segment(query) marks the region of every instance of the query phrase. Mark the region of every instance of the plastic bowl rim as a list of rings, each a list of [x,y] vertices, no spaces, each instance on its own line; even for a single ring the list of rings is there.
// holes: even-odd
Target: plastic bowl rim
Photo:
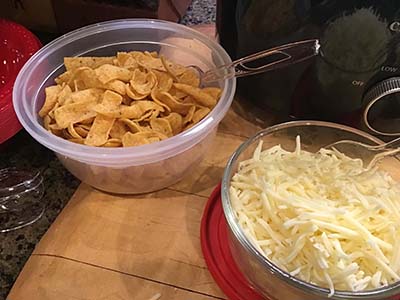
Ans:
[[[75,30],[61,36],[43,47],[27,61],[19,73],[15,82],[16,87],[13,92],[13,103],[18,119],[31,136],[46,147],[62,155],[84,162],[105,165],[121,165],[129,163],[129,165],[141,165],[160,161],[179,154],[192,147],[208,135],[224,116],[232,103],[236,85],[236,78],[225,79],[225,87],[221,95],[220,100],[207,117],[191,128],[171,138],[152,144],[133,147],[121,148],[107,148],[87,146],[73,143],[58,137],[48,132],[38,123],[31,119],[32,106],[26,107],[23,101],[16,101],[21,97],[25,97],[27,87],[24,82],[27,75],[31,76],[34,69],[51,53],[58,50],[67,44],[94,34],[109,30],[125,29],[129,28],[140,29],[150,28],[171,31],[188,36],[183,38],[197,39],[205,45],[225,63],[230,63],[231,59],[224,49],[219,44],[202,33],[183,25],[161,20],[147,19],[120,19],[89,25]]]

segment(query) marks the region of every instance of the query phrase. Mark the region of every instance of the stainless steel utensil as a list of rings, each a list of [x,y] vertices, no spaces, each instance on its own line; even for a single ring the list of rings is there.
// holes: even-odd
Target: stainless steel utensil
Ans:
[[[222,80],[235,77],[242,77],[261,73],[285,67],[308,59],[319,54],[320,45],[318,39],[310,39],[291,43],[265,50],[236,60],[229,64],[223,65],[205,72],[197,66],[191,66],[199,72],[201,84]],[[263,59],[270,59],[267,63],[262,64]],[[262,65],[252,66],[250,63],[254,64],[258,62]]]
[[[346,154],[353,152],[355,150],[357,150],[356,153],[361,153],[363,157],[363,161],[368,163],[367,168],[368,169],[372,168],[378,161],[388,156],[396,155],[396,154],[400,153],[400,137],[388,142],[383,144],[377,145],[370,145],[362,143],[357,141],[351,140],[341,140],[328,145],[323,148],[334,148]]]

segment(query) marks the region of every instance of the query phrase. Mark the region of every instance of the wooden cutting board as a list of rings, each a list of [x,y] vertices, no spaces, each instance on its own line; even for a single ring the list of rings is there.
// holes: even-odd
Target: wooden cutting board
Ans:
[[[200,237],[200,223],[204,207],[211,192],[220,181],[224,167],[228,158],[241,143],[260,128],[243,119],[231,109],[220,125],[216,139],[202,163],[186,178],[173,186],[157,192],[134,196],[123,196],[107,194],[96,190],[82,183],[67,205],[39,243],[20,274],[7,298],[11,300],[28,299],[34,300],[105,299],[115,300],[128,299],[154,299],[161,295],[160,299],[192,299],[225,299],[226,297],[216,285],[207,268],[201,252]]]

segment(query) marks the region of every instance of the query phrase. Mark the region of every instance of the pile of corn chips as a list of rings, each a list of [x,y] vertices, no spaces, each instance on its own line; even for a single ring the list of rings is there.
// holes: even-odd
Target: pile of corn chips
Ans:
[[[73,142],[92,146],[115,147],[126,147],[147,144],[163,140],[173,136],[191,127],[205,117],[213,108],[220,98],[221,90],[215,87],[201,88],[198,74],[192,69],[173,63],[154,52],[134,52],[119,52],[115,57],[66,57],[64,61],[66,72],[55,79],[57,85],[50,86],[45,89],[46,98],[43,106],[39,112],[39,116],[43,118],[43,124],[46,129],[58,136]]]

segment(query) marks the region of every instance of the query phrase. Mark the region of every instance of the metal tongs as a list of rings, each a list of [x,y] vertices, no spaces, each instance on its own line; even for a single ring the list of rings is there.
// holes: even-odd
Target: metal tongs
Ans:
[[[362,153],[364,163],[368,163],[366,169],[370,169],[374,167],[378,161],[382,159],[390,156],[394,156],[400,153],[400,137],[389,142],[377,145],[368,145],[357,141],[351,140],[340,140],[333,143],[323,148],[334,148],[340,151],[347,153]]]
[[[253,54],[244,57],[234,61],[232,63],[220,66],[204,72],[197,66],[191,66],[199,72],[201,81],[202,84],[237,77],[242,77],[261,73],[289,66],[308,59],[319,54],[320,45],[318,39],[311,39],[291,43],[276,47]],[[256,61],[261,60],[268,57],[271,57],[272,61],[269,62],[260,66],[251,66],[250,63],[256,63]],[[276,60],[271,56],[279,56]]]

